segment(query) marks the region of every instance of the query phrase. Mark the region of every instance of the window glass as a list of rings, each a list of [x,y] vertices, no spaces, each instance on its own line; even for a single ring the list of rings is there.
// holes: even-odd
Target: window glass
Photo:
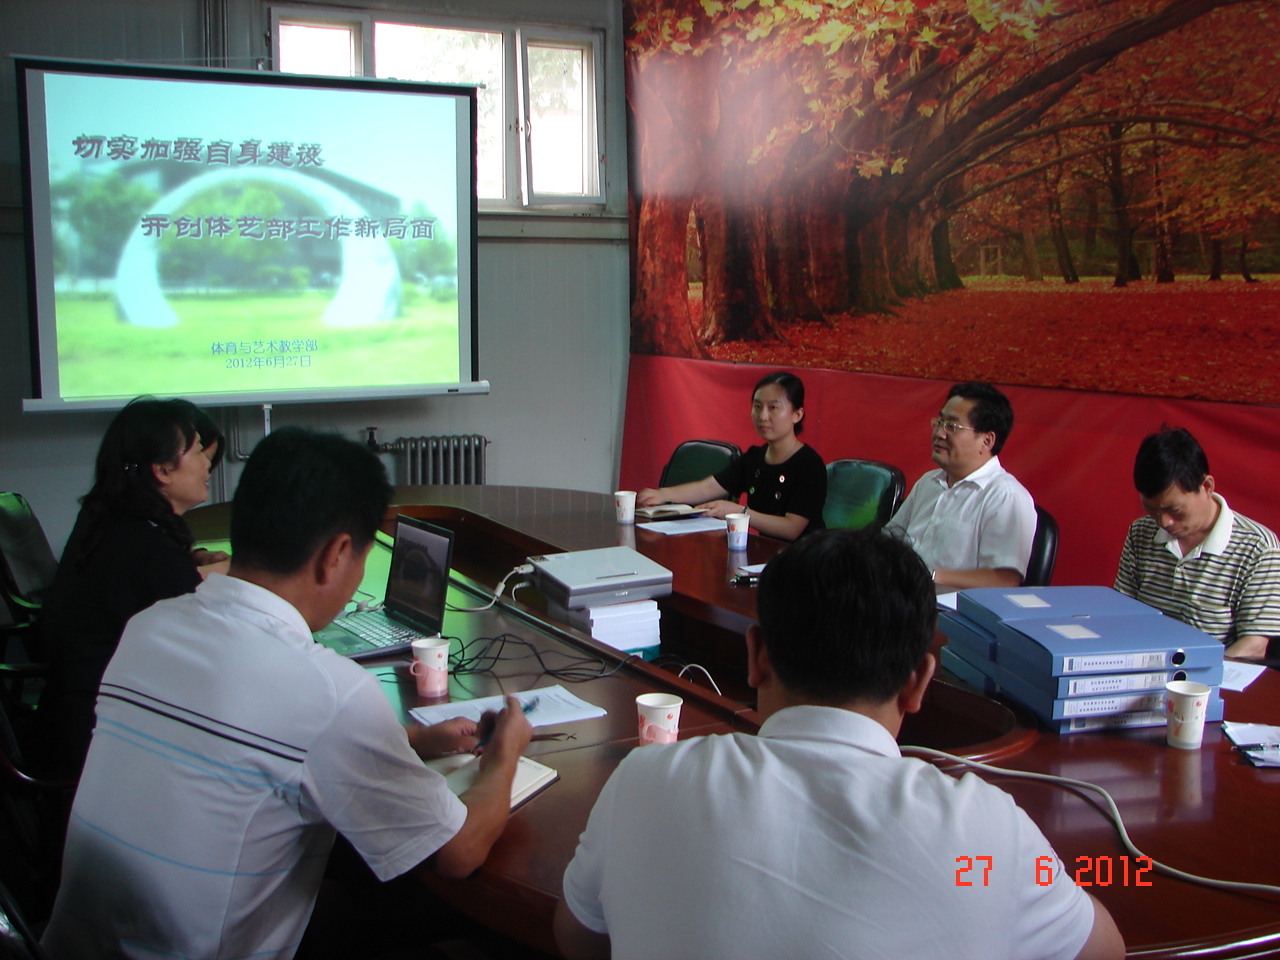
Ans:
[[[278,69],[283,72],[333,76],[351,76],[359,73],[355,54],[358,44],[355,27],[344,25],[311,24],[281,21],[279,25],[280,40]]]
[[[595,193],[593,172],[594,137],[589,135],[587,52],[579,47],[550,46],[530,43],[527,48],[532,189],[535,194],[582,195]]]

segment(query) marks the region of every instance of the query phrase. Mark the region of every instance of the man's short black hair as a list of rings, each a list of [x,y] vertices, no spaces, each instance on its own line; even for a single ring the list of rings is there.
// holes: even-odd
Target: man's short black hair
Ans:
[[[971,381],[953,385],[947,396],[948,400],[956,396],[975,402],[969,414],[970,424],[977,433],[993,432],[996,437],[992,450],[992,455],[998,455],[1013,427],[1014,417],[1012,406],[1006,395],[992,385],[982,382]]]
[[[231,537],[234,564],[283,576],[298,572],[324,543],[343,532],[349,534],[357,550],[364,550],[372,540],[390,502],[392,490],[381,462],[368,448],[339,436],[291,426],[275,430],[258,444],[244,467],[232,504]]]
[[[1148,436],[1141,442],[1135,461],[1133,474],[1135,487],[1142,496],[1150,499],[1158,496],[1175,482],[1182,491],[1189,493],[1199,490],[1210,471],[1207,456],[1195,438],[1187,430],[1163,425],[1161,430]]]
[[[920,557],[900,539],[874,531],[818,531],[800,539],[773,558],[761,575],[758,593],[759,626],[775,673],[787,690],[822,704],[841,704],[857,701],[883,703],[896,695],[924,658],[932,641],[936,616],[935,592],[930,574]]]

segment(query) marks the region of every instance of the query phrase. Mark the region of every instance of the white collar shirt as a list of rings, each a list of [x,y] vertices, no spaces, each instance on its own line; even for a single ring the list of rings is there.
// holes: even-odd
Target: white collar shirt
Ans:
[[[946,473],[941,468],[923,475],[885,529],[905,536],[930,569],[1014,569],[1021,575],[1026,572],[1036,527],[1035,504],[1029,492],[1001,465],[998,455],[961,480],[948,487]]]
[[[848,958],[1052,958],[1067,960],[1078,953],[1092,927],[1093,907],[1058,861],[1042,834],[1006,793],[972,775],[957,779],[921,761],[902,757],[892,736],[881,724],[861,714],[828,706],[795,706],[769,717],[758,736],[728,733],[633,750],[608,780],[564,878],[565,902],[577,919],[593,931],[610,934],[614,960],[671,956],[773,960],[779,957]],[[960,859],[980,853],[993,859],[987,876],[978,863],[973,887],[958,887]],[[1035,882],[1037,863],[1054,879],[1044,887]]]

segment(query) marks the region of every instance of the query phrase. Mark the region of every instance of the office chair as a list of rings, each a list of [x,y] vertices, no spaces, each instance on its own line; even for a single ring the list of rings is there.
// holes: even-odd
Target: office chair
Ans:
[[[4,887],[0,884],[0,960],[47,960],[47,956],[23,916],[14,899]]]
[[[15,492],[0,492],[0,601],[8,607],[13,623],[3,631],[10,636],[32,635],[44,595],[52,583],[57,570],[57,563],[41,525],[25,498]],[[27,642],[28,654],[34,657],[33,643]]]
[[[678,445],[662,472],[659,487],[668,487],[705,478],[722,470],[741,455],[741,449],[733,443],[715,440],[698,439],[686,441]]]
[[[827,495],[822,518],[828,529],[847,529],[880,528],[893,516],[901,502],[905,491],[905,478],[903,472],[895,466],[872,460],[841,459],[827,465]]]
[[[1036,505],[1037,524],[1026,574],[1022,586],[1046,586],[1050,585],[1055,565],[1058,542],[1058,526],[1054,518],[1041,506]]]

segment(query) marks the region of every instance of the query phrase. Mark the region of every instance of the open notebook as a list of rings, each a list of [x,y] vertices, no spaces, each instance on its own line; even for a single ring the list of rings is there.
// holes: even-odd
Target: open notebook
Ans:
[[[559,776],[556,770],[522,755],[517,766],[512,786],[511,809],[514,809],[555,781]],[[426,766],[444,776],[451,791],[459,796],[473,784],[478,773],[478,757],[471,754],[455,754],[424,762]]]

